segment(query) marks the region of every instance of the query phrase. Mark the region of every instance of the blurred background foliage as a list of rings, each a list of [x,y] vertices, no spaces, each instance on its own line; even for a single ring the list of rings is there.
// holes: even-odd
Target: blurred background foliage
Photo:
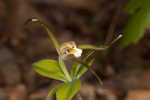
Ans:
[[[150,37],[149,33],[150,13],[150,0],[1,0],[0,3],[0,66],[0,100],[43,100],[49,91],[58,81],[53,80],[40,76],[33,70],[32,63],[45,58],[57,59],[57,54],[46,32],[38,25],[34,25],[24,26],[24,22],[29,18],[33,17],[37,17],[47,24],[54,33],[60,43],[67,41],[75,41],[79,44],[92,44],[97,45],[104,44],[108,44],[121,33],[125,36],[120,42],[113,45],[108,51],[96,52],[93,56],[97,58],[92,67],[102,79],[104,85],[100,88],[95,78],[88,72],[81,78],[83,85],[81,86],[80,93],[84,100],[146,100],[150,100],[150,63],[150,58],[149,54],[150,50]],[[71,61],[67,61],[66,64],[71,66]],[[120,47],[124,47],[121,50]]]
[[[122,42],[122,46],[125,46],[129,44],[130,43],[136,43],[144,34],[146,28],[149,28],[150,24],[150,5],[149,7],[150,1],[148,0],[130,0],[125,8],[125,12],[132,15],[132,17],[129,21],[127,25],[124,30],[124,38]]]

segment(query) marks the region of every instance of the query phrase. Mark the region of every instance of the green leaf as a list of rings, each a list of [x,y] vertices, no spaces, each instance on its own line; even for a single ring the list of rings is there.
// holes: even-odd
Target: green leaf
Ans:
[[[55,94],[57,89],[61,84],[58,84],[58,85],[51,89],[49,93],[48,94],[48,95],[45,100],[51,100],[53,95]]]
[[[78,71],[81,66],[82,65],[78,62],[76,62],[72,65],[71,70],[71,76],[72,78],[76,78]],[[85,56],[83,57],[82,61],[85,62],[86,62],[89,57],[94,53],[94,50],[89,50]]]
[[[81,65],[80,63],[76,62],[72,65],[70,73],[72,78],[74,78],[72,79],[76,78],[76,75]]]
[[[62,84],[57,88],[56,95],[57,100],[71,100],[74,95],[79,91],[81,82],[79,81],[81,80],[72,80],[74,81]]]
[[[34,68],[35,71],[42,75],[46,77],[52,78],[57,80],[66,81],[65,78],[64,74],[63,74],[62,70],[61,70],[58,62],[54,60],[44,59],[46,60],[43,60],[36,62],[32,64]]]
[[[77,75],[77,79],[78,79],[89,69],[83,65],[79,68]],[[94,59],[89,60],[91,61],[86,61],[86,64],[90,67],[92,64],[94,60]]]
[[[125,9],[125,12],[131,14],[135,13],[136,10],[142,6],[143,0],[129,0],[129,1]]]
[[[150,4],[150,0],[129,0],[129,1],[126,7],[125,8],[125,12],[131,14],[137,13],[135,12],[137,11],[138,13],[138,10],[143,9],[146,7],[149,7]]]
[[[124,47],[131,43],[136,43],[144,34],[144,30],[149,27],[150,27],[150,7],[146,7],[142,9],[133,16],[129,21],[126,27],[125,26],[124,34],[124,38],[123,38],[121,43],[121,47]]]

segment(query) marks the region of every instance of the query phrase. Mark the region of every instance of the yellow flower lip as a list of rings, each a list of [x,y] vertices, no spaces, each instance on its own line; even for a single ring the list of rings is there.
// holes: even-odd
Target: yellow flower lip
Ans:
[[[70,49],[69,52],[70,53],[72,54],[77,53],[77,50],[75,49]]]

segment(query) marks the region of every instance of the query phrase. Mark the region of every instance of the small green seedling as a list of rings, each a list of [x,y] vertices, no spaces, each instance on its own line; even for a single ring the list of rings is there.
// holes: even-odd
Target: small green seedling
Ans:
[[[37,23],[39,24],[47,31],[50,38],[55,47],[58,54],[58,61],[50,59],[46,59],[33,63],[33,67],[36,72],[46,77],[62,81],[62,83],[58,84],[53,88],[51,90],[46,98],[46,100],[51,100],[53,95],[56,93],[56,96],[57,100],[71,100],[74,95],[78,92],[81,84],[81,81],[78,79],[88,70],[95,76],[98,81],[101,86],[102,84],[102,82],[98,76],[90,67],[92,64],[94,60],[93,58],[91,59],[88,58],[96,51],[94,50],[105,50],[107,49],[114,43],[123,36],[121,35],[119,35],[115,40],[110,43],[110,45],[102,46],[98,47],[93,45],[85,44],[87,45],[81,45],[77,46],[74,41],[67,42],[63,43],[60,45],[59,44],[52,32],[48,29],[47,25],[43,23],[37,18],[30,18],[26,23],[26,24],[31,23]],[[70,74],[68,71],[64,62],[66,60],[70,60],[74,61],[70,70]],[[88,49],[88,51],[80,60],[79,58],[82,54],[82,50],[85,50],[83,49]]]

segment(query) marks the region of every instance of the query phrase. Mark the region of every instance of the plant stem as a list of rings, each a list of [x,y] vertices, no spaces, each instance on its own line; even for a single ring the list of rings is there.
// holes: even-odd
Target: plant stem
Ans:
[[[68,70],[67,72],[67,70],[63,60],[61,57],[60,53],[60,49],[59,51],[60,47],[59,44],[54,35],[50,30],[47,25],[42,22],[37,18],[32,18],[28,20],[27,20],[25,24],[28,24],[30,22],[38,23],[39,24],[47,31],[50,38],[51,39],[53,44],[56,49],[57,52],[59,56],[59,63],[60,67],[63,72],[65,76],[67,81],[72,81],[71,75],[70,77]]]
[[[120,34],[120,35],[107,45],[100,46],[90,45],[92,44],[87,44],[79,45],[78,48],[82,49],[86,49],[97,50],[101,51],[105,50],[109,48],[121,38],[122,38],[122,34]]]
[[[94,50],[89,50],[87,54],[86,53],[85,57],[80,61],[85,62],[89,57],[90,56],[94,53]],[[76,62],[74,64],[78,63],[78,65],[77,65],[73,75],[73,78],[77,78],[76,77],[81,65],[83,64]]]
[[[101,79],[99,77],[96,72],[85,63],[79,60],[75,59],[74,60],[83,65],[92,73],[90,74],[93,74],[96,78],[100,86],[104,84],[103,83]]]
[[[63,60],[62,59],[60,55],[59,57],[59,64],[65,76],[68,81],[72,81],[72,79],[67,70]]]
[[[59,47],[60,49],[58,42],[53,34],[49,29],[46,24],[40,22],[41,25],[47,30],[48,34],[54,45],[59,55],[59,60],[60,66],[65,76],[68,81],[72,81],[72,79],[67,70],[63,60],[60,55]]]
[[[41,22],[40,21],[41,26],[43,26],[46,30],[47,31],[49,36],[53,43],[55,47],[57,52],[58,52],[59,55],[60,53],[59,48],[59,44],[52,32],[50,31],[47,25]]]
[[[54,35],[50,30],[47,25],[40,21],[38,18],[35,17],[33,18],[28,19],[25,23],[25,25],[30,23],[30,22],[34,23],[38,23],[39,24],[47,31],[49,36],[51,40],[54,45],[54,47],[55,47],[57,52],[58,52],[59,55],[60,53],[59,48],[59,44]]]

